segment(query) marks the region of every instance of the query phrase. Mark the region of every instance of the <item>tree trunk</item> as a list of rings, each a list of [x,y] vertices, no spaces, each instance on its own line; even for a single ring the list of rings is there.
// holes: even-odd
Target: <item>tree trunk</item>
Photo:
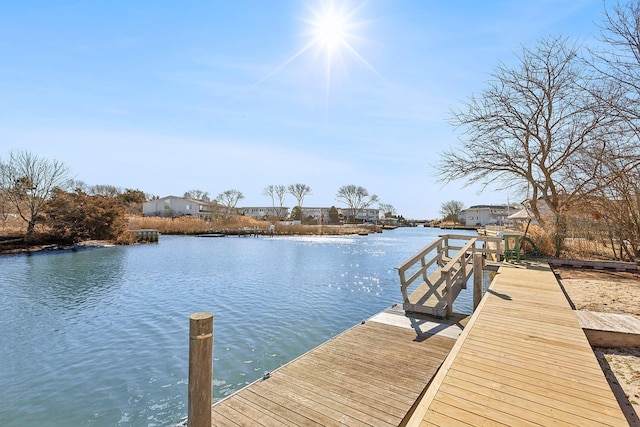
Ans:
[[[33,240],[33,236],[35,228],[35,220],[31,219],[28,223],[26,234],[24,240],[26,242],[30,242]]]
[[[555,256],[559,258],[566,237],[567,227],[566,220],[561,215],[557,214],[556,216],[555,229],[554,241],[555,251]]]

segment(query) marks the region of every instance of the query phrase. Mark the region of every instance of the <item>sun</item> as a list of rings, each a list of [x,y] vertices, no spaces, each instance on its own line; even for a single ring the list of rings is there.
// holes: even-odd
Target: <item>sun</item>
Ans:
[[[319,4],[317,9],[309,8],[310,16],[305,21],[309,27],[310,42],[300,52],[313,48],[318,52],[324,52],[325,86],[325,102],[328,103],[328,99],[333,70],[338,60],[344,64],[345,60],[350,57],[354,58],[366,67],[376,75],[384,80],[378,72],[360,53],[354,43],[364,40],[360,31],[366,26],[364,22],[357,19],[358,14],[363,6],[364,2],[354,7],[349,7],[347,2],[342,2],[339,7],[337,2],[328,0]]]
[[[349,26],[348,15],[337,11],[332,4],[330,7],[320,12],[315,14],[315,19],[310,23],[313,29],[312,33],[314,37],[314,43],[325,49],[329,58],[342,46],[349,46],[348,39],[349,35]]]
[[[329,95],[333,74],[339,62],[345,67],[349,58],[354,58],[381,79],[386,81],[382,76],[361,54],[356,46],[358,42],[366,40],[361,33],[367,23],[356,18],[365,3],[363,2],[353,7],[349,7],[346,0],[342,3],[330,0],[318,0],[316,9],[308,5],[308,16],[300,19],[306,26],[307,43],[274,69],[255,83],[252,88],[256,87],[264,82],[293,62],[304,56],[314,57],[314,61],[323,56],[324,67],[325,111],[329,102]]]

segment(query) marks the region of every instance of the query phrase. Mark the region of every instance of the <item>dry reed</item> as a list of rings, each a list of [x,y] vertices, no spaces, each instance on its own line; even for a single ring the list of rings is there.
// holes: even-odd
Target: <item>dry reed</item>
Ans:
[[[164,234],[183,234],[187,235],[207,233],[219,230],[241,229],[248,227],[253,229],[258,228],[265,229],[269,227],[270,223],[247,217],[237,216],[225,219],[216,220],[212,222],[189,216],[185,216],[176,218],[152,217],[145,217],[135,216],[129,218],[130,230],[147,229],[154,229],[159,231]]]

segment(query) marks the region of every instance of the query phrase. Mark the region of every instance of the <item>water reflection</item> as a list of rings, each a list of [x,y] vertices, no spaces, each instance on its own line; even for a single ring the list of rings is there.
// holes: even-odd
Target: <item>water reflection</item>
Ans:
[[[57,310],[81,310],[85,304],[97,304],[103,299],[116,292],[122,282],[123,276],[122,265],[126,256],[124,248],[118,247],[111,248],[101,248],[34,255],[26,257],[28,267],[25,271],[23,284],[25,294],[30,296],[35,302]]]

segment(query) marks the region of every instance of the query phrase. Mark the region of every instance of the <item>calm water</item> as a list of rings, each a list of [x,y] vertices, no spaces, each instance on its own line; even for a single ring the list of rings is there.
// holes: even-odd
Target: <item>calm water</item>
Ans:
[[[214,400],[225,396],[368,317],[401,300],[396,265],[435,239],[442,229],[406,228],[368,236],[259,238],[207,238],[162,236],[159,244],[0,258],[0,426],[57,426],[170,425],[179,422],[187,413],[188,316],[195,311],[214,312]],[[470,313],[470,288],[460,296],[455,311]]]

